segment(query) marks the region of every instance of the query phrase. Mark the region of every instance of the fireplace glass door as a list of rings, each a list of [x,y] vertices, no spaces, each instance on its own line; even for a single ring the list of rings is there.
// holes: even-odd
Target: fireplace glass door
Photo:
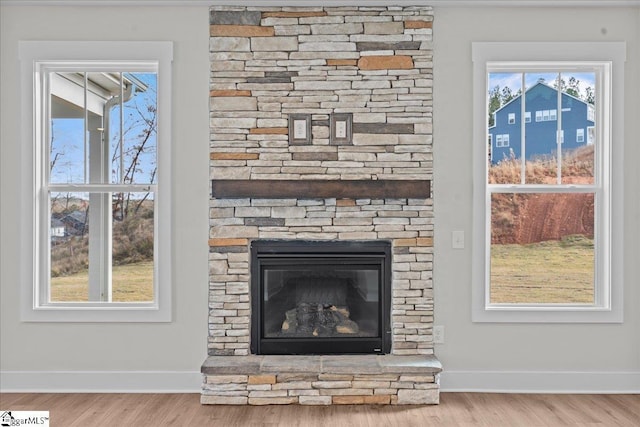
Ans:
[[[252,278],[252,348],[256,354],[324,354],[385,353],[389,351],[389,311],[390,301],[388,245],[384,242],[303,242],[257,241],[252,244],[253,259]]]

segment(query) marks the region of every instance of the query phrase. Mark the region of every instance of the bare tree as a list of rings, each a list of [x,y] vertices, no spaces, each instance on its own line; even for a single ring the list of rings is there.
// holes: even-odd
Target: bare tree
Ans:
[[[126,164],[122,176],[122,182],[126,184],[130,184],[134,183],[138,175],[147,172],[141,168],[143,157],[155,149],[153,136],[157,134],[157,109],[154,104],[148,103],[142,108],[137,103],[132,107],[128,107],[131,109],[129,117],[133,118],[127,123],[127,127],[122,136],[124,138],[133,132],[138,132],[133,138],[136,142],[122,152],[118,150],[113,150],[112,162],[115,162],[120,156],[124,156]],[[114,219],[122,220],[126,219],[131,210],[130,204],[134,203],[133,212],[138,213],[142,205],[149,197],[149,193],[145,194],[142,199],[132,199],[132,193],[114,193],[113,204]],[[149,173],[149,182],[153,183],[155,179],[157,170],[157,166],[153,165],[153,167]]]

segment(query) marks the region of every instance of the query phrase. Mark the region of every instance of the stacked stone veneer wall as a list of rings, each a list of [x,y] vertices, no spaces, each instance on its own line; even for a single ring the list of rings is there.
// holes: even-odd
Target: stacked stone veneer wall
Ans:
[[[432,10],[422,7],[295,9],[289,8],[212,8],[211,13],[211,85],[210,89],[211,129],[211,179],[432,179]],[[346,145],[330,145],[329,121],[331,113],[353,113],[353,142]],[[310,145],[289,145],[288,140],[288,114],[312,114],[312,140]]]
[[[210,10],[211,83],[210,88],[210,178],[214,180],[234,179],[327,180],[432,180],[432,10],[428,7],[383,7],[267,8],[215,7]],[[316,198],[311,194],[299,199],[246,198],[210,199],[209,355],[213,356],[250,355],[249,241],[256,239],[358,240],[382,239],[392,241],[392,355],[433,355],[432,333],[433,317],[432,267],[433,253],[433,199],[370,199],[366,194],[354,199]],[[313,135],[308,145],[289,144],[288,121],[289,114],[311,114]],[[353,141],[336,145],[330,144],[330,119],[332,113],[353,113]],[[205,381],[203,395],[216,395]],[[373,397],[361,401],[372,403]]]

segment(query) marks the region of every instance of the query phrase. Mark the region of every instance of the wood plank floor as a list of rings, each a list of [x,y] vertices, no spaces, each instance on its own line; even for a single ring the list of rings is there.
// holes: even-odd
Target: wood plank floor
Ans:
[[[327,427],[394,426],[522,426],[526,427],[541,426],[640,426],[640,395],[575,395],[517,394],[442,393],[440,406],[332,406],[328,407],[294,406],[222,406],[200,405],[198,394],[6,394],[0,394],[0,410],[50,410],[51,426],[80,427],[105,426],[113,427],[166,426],[222,426],[226,427],[275,426]]]

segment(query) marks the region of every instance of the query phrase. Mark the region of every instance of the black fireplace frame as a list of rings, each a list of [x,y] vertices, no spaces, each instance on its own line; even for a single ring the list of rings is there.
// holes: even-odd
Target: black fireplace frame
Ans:
[[[391,304],[391,242],[382,240],[366,241],[349,241],[255,240],[250,243],[251,263],[251,354],[388,354],[391,350],[391,324],[390,320]],[[337,265],[373,265],[378,268],[380,284],[379,295],[380,304],[378,324],[378,337],[289,338],[267,338],[263,336],[261,320],[263,312],[263,283],[262,279],[264,268],[283,264],[315,262],[321,261]]]

